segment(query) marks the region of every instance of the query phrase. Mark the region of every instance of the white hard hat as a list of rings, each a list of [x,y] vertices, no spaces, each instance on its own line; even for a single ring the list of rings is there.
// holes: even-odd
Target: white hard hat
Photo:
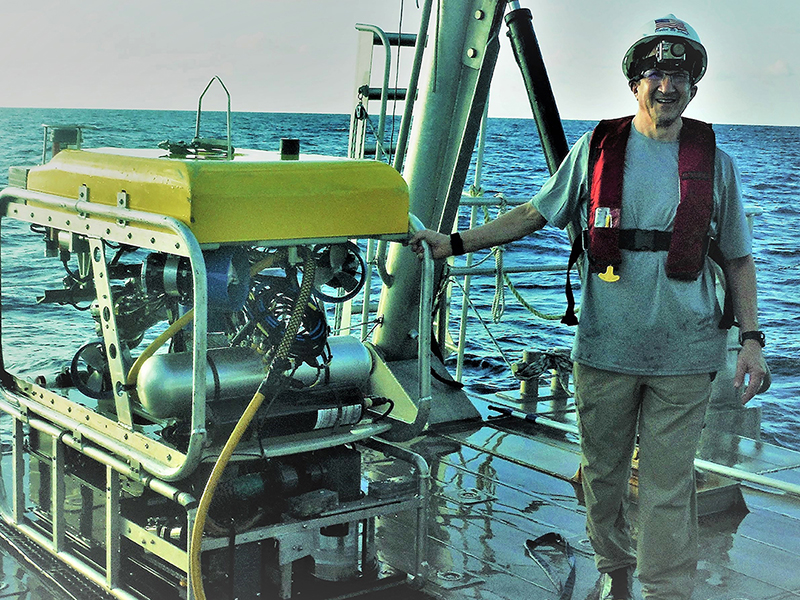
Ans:
[[[664,17],[649,21],[640,28],[640,38],[627,50],[622,63],[623,74],[630,80],[634,80],[645,70],[658,65],[663,68],[680,68],[689,72],[694,83],[700,80],[705,72],[707,64],[707,53],[696,32],[689,24],[670,14]]]

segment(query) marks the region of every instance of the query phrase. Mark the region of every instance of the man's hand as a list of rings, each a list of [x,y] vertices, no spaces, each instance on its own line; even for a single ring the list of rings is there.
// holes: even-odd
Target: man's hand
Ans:
[[[761,390],[762,384],[767,373],[767,369],[760,344],[754,340],[745,340],[743,346],[738,355],[736,373],[734,379],[734,387],[738,389],[744,384],[746,375],[748,376],[748,380],[746,388],[742,394],[741,401],[743,405],[751,399]]]
[[[415,233],[408,243],[412,251],[416,253],[421,260],[424,255],[423,247],[421,242],[424,241],[428,243],[431,250],[432,258],[436,259],[440,259],[448,257],[452,255],[452,250],[449,236],[429,229],[426,229]]]

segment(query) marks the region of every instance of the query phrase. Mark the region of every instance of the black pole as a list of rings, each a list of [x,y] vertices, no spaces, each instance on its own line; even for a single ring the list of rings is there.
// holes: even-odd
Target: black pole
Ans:
[[[511,42],[515,57],[521,71],[550,174],[554,173],[568,152],[568,146],[552,90],[532,24],[532,15],[530,10],[521,8],[510,12],[504,17],[509,30],[507,34]]]

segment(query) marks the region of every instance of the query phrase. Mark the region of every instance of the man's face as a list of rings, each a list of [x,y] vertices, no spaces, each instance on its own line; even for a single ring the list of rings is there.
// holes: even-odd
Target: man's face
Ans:
[[[649,118],[653,125],[657,128],[668,128],[678,120],[695,94],[697,89],[692,83],[687,72],[678,70],[666,71],[656,68],[646,71],[638,81],[632,85],[633,92],[637,99],[639,106],[639,113]]]

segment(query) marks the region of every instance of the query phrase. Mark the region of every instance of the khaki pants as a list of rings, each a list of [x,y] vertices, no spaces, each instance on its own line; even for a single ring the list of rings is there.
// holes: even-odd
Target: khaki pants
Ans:
[[[582,453],[582,480],[587,512],[587,533],[595,551],[596,564],[599,571],[606,572],[637,564],[644,597],[648,599],[678,600],[691,598],[698,553],[696,499],[693,463],[711,390],[710,374],[682,376],[641,376],[618,374],[575,363],[574,376]],[[639,489],[636,552],[634,548],[626,516],[626,502],[631,463],[637,432],[639,436]]]

